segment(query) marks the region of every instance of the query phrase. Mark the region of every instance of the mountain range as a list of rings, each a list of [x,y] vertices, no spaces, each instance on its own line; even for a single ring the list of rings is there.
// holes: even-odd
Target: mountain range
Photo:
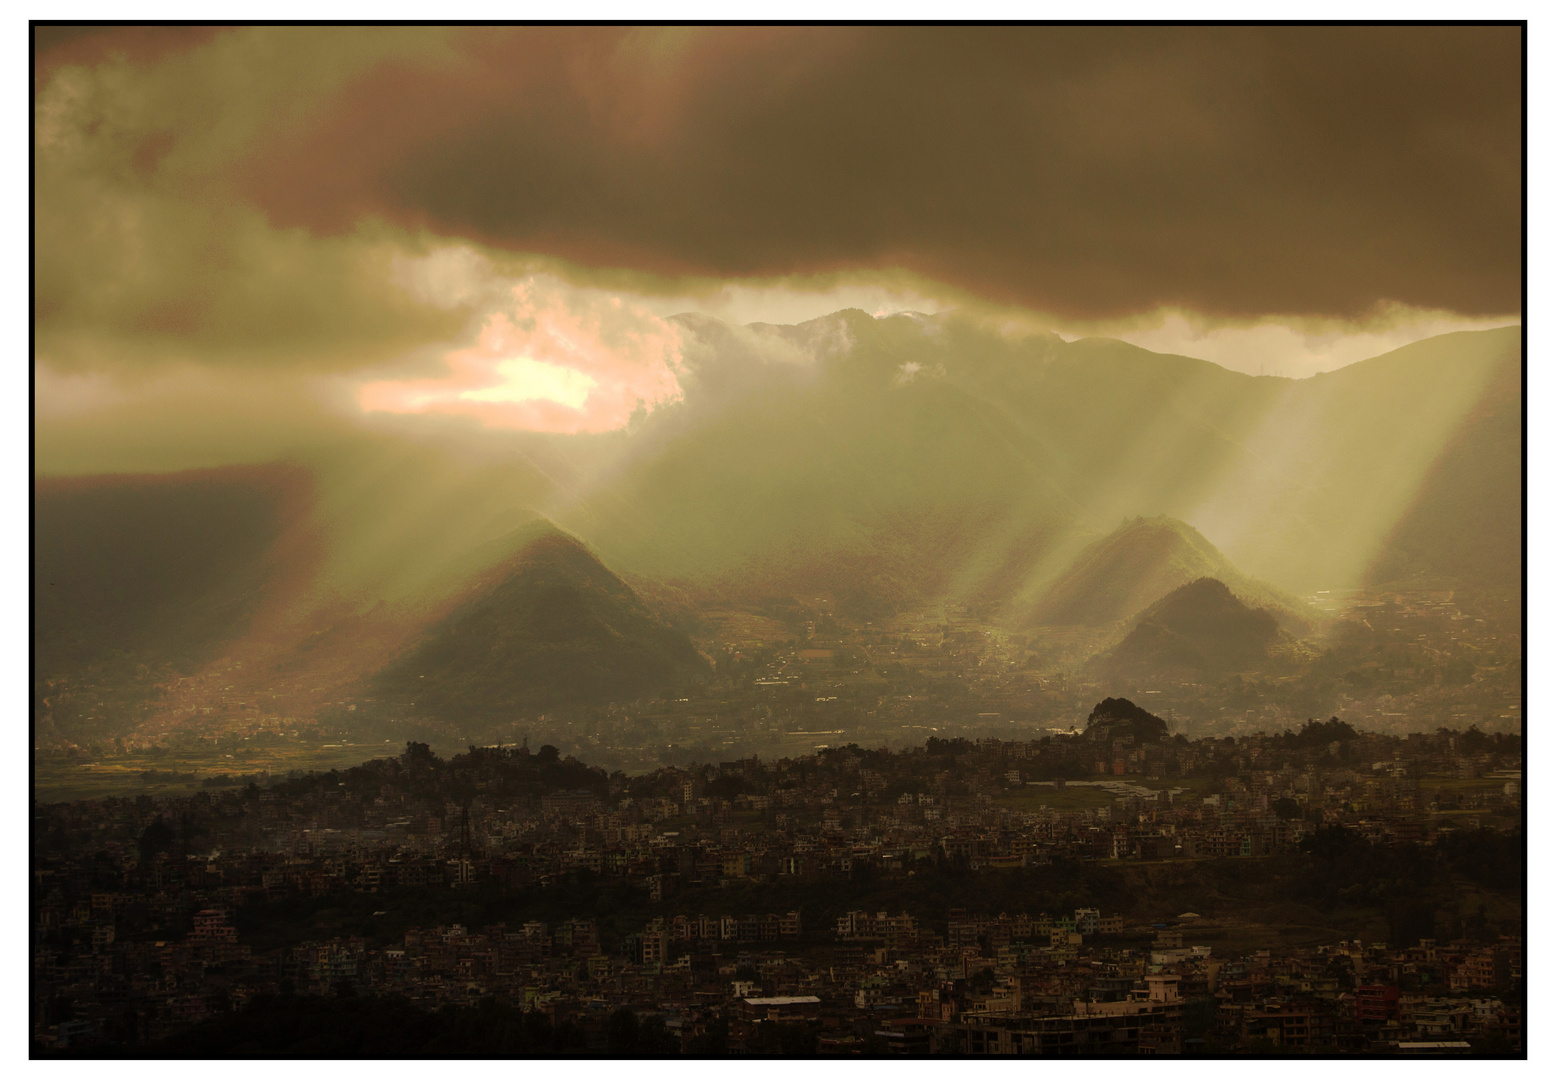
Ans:
[[[1181,620],[1193,600],[1238,620],[1230,601],[1287,635],[1305,636],[1322,618],[1297,595],[1400,580],[1513,591],[1522,583],[1521,329],[1443,335],[1308,380],[1257,377],[1108,340],[1007,333],[966,318],[842,312],[798,326],[737,326],[686,316],[683,399],[607,436],[514,436],[508,454],[375,436],[356,447],[303,448],[288,462],[153,476],[37,477],[34,487],[35,717],[62,730],[92,718],[63,707],[54,684],[153,682],[168,670],[189,675],[224,660],[223,685],[259,684],[276,672],[329,698],[347,684],[443,713],[504,713],[665,689],[700,670],[696,649],[641,598],[674,596],[681,612],[827,596],[843,617],[864,620],[947,600],[1014,629],[1088,628],[1118,663],[1204,654]]]
[[[1496,500],[1488,545],[1517,548],[1521,519],[1512,511],[1519,458],[1507,454],[1508,423],[1519,415],[1520,328],[1444,335],[1307,380],[1244,376],[1202,360],[1156,354],[1113,340],[1064,341],[1052,335],[1006,336],[954,318],[890,317],[847,311],[795,328],[749,328],[743,351],[727,344],[732,329],[698,320],[683,404],[650,416],[629,459],[555,515],[615,563],[636,573],[754,591],[832,586],[842,600],[908,602],[945,595],[1016,604],[1032,601],[1085,542],[1104,536],[1121,517],[1167,515],[1195,526],[1244,572],[1292,593],[1359,585],[1391,557],[1387,539],[1401,521],[1439,522],[1460,516],[1466,497]],[[1414,574],[1463,572],[1465,560],[1428,525],[1408,533]],[[1500,555],[1478,572],[1516,582]],[[1461,483],[1455,470],[1489,473],[1486,485]]]

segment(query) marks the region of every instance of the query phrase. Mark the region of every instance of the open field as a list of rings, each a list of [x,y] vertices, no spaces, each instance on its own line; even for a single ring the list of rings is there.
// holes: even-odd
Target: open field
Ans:
[[[1023,787],[1004,790],[994,797],[995,805],[1023,811],[1036,811],[1045,806],[1057,810],[1071,810],[1094,809],[1113,806],[1116,796],[1101,788],[1067,786],[1061,789],[1048,786]]]
[[[712,633],[701,635],[699,643],[707,646],[732,645],[738,648],[748,648],[778,645],[794,640],[797,631],[777,620],[754,613],[736,609],[721,609],[702,612],[702,620],[712,628]]]
[[[1287,949],[1329,944],[1338,939],[1360,939],[1367,942],[1386,941],[1390,935],[1387,919],[1374,912],[1358,910],[1322,915],[1312,910],[1293,905],[1290,914],[1273,909],[1261,911],[1258,919],[1232,919],[1189,922],[1180,925],[1185,946],[1210,946],[1214,955],[1225,957],[1243,955],[1258,949]]]
[[[292,771],[324,771],[347,768],[376,757],[392,756],[402,751],[400,746],[386,742],[379,744],[293,744],[216,752],[172,749],[156,753],[138,752],[106,756],[84,763],[60,754],[35,753],[34,791],[39,802],[59,802],[112,797],[193,793],[206,787],[204,780],[224,775],[240,777],[263,772],[279,778]],[[154,772],[159,775],[149,778],[145,774]]]
[[[1445,794],[1458,795],[1467,795],[1471,794],[1488,795],[1500,794],[1508,780],[1487,778],[1448,778],[1424,777],[1419,782],[1422,791],[1429,792],[1440,790]]]
[[[1113,806],[1118,796],[1105,788],[1088,786],[1077,786],[1070,781],[1063,789],[1047,785],[1024,785],[1018,788],[1004,789],[993,797],[995,805],[1023,811],[1036,811],[1044,806],[1056,810],[1094,809]],[[1192,801],[1201,798],[1201,792],[1214,782],[1203,779],[1146,779],[1136,776],[1108,777],[1158,791],[1178,788],[1185,789],[1176,797]]]

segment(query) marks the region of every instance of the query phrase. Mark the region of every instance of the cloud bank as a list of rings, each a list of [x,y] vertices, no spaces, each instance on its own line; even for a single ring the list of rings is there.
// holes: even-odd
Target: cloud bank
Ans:
[[[368,214],[510,248],[664,275],[742,276],[899,267],[987,298],[1073,317],[1116,317],[1170,305],[1231,317],[1278,313],[1353,317],[1382,301],[1482,315],[1517,310],[1520,280],[1521,171],[1520,34],[1518,28],[1404,27],[1201,27],[530,29],[473,32],[448,42],[457,64],[385,64],[351,81],[303,123],[278,131],[233,167],[232,179],[275,223],[337,236]]]
[[[1436,332],[1518,319],[1521,299],[1521,32],[1515,27],[672,28],[412,28],[394,27],[40,28],[35,41],[35,317],[39,468],[82,468],[109,460],[201,464],[246,460],[367,421],[598,434],[678,399],[686,372],[675,314],[695,310],[737,323],[798,323],[847,306],[876,314],[957,309],[1018,327],[1114,336],[1255,373],[1310,374]]]
[[[533,276],[507,288],[502,305],[486,315],[474,343],[444,356],[445,373],[430,378],[381,380],[364,383],[356,394],[360,407],[366,412],[437,413],[472,417],[489,426],[569,434],[602,432],[624,427],[634,415],[680,398],[681,332],[674,324],[619,296],[572,287],[547,276]]]

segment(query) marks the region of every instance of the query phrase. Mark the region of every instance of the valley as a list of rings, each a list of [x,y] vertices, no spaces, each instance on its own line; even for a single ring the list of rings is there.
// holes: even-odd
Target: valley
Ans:
[[[525,435],[509,461],[464,462],[431,445],[188,473],[38,479],[34,715],[40,798],[336,767],[375,747],[422,740],[441,750],[538,740],[629,773],[696,761],[802,754],[830,745],[901,746],[941,733],[1020,739],[1071,729],[1089,702],[1116,695],[1146,702],[1189,738],[1275,732],[1330,715],[1373,731],[1522,728],[1522,583],[1517,461],[1497,452],[1520,411],[1518,329],[1444,335],[1307,381],[1257,378],[1111,341],[1005,336],[956,316],[875,318],[846,310],[799,326],[743,328],[691,317],[685,400],[627,433],[588,443]],[[1466,544],[1497,555],[1466,563]],[[1389,520],[1357,533],[1383,507]]]
[[[1057,634],[1010,630],[944,605],[858,627],[841,622],[826,599],[785,611],[785,621],[748,612],[711,611],[695,644],[712,661],[706,673],[672,693],[552,710],[492,724],[428,719],[339,685],[298,691],[286,685],[260,686],[241,698],[215,688],[214,679],[244,679],[243,670],[211,671],[210,704],[159,729],[69,748],[38,749],[36,786],[44,801],[167,790],[193,790],[222,777],[267,774],[260,782],[292,773],[343,768],[413,738],[450,754],[471,745],[551,743],[564,753],[634,774],[673,764],[805,755],[827,746],[904,746],[938,735],[1031,739],[1081,726],[1090,704],[1109,694],[1142,701],[1188,738],[1276,733],[1316,716],[1337,716],[1360,729],[1397,734],[1446,727],[1512,732],[1522,729],[1519,630],[1512,599],[1458,597],[1441,590],[1365,591],[1350,596],[1347,616],[1336,620],[1302,663],[1273,670],[1142,672],[1109,680],[1063,667],[1064,660],[1106,646],[1108,630]],[[175,690],[187,701],[199,692],[185,683]],[[283,713],[282,700],[312,706]],[[142,778],[150,770],[189,775]]]

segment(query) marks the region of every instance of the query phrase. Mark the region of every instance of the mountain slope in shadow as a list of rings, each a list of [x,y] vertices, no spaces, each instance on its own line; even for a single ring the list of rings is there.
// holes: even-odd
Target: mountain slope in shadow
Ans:
[[[666,689],[703,672],[707,665],[685,634],[660,622],[631,589],[577,540],[545,523],[532,527],[533,537],[512,557],[490,571],[451,612],[430,628],[417,644],[369,681],[375,695],[408,705],[415,715],[436,720],[493,723],[547,708],[630,699]]]

